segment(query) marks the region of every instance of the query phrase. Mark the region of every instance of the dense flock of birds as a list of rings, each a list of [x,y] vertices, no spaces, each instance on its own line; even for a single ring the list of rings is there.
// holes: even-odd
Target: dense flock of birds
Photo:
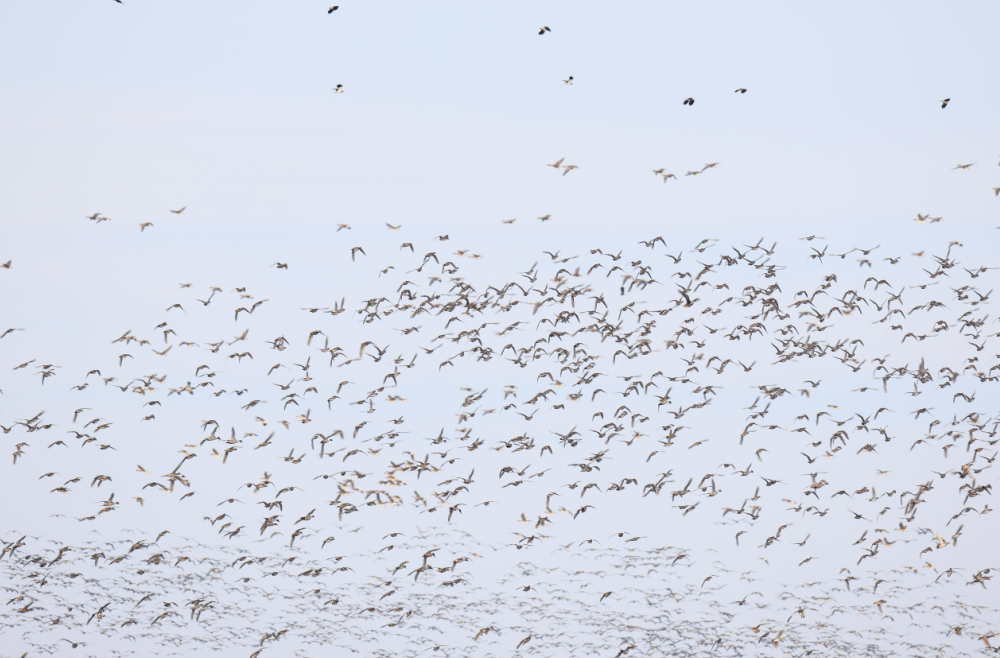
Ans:
[[[234,281],[223,287],[183,283],[158,318],[135,318],[135,330],[109,332],[107,347],[72,345],[96,360],[79,373],[21,351],[29,327],[3,330],[4,390],[48,398],[63,408],[4,409],[3,435],[12,454],[2,476],[55,522],[97,531],[77,542],[6,527],[0,559],[7,594],[0,620],[4,634],[40,654],[104,646],[103,655],[244,647],[245,655],[310,655],[311,644],[374,655],[941,655],[995,651],[994,559],[972,563],[953,558],[966,535],[983,538],[991,534],[992,467],[998,455],[996,322],[988,313],[995,267],[960,262],[957,242],[932,253],[896,254],[877,244],[832,253],[821,237],[807,236],[784,257],[777,244],[725,245],[711,238],[681,248],[658,235],[622,251],[546,252],[531,267],[491,280],[466,251],[423,251],[407,241],[368,284],[375,295],[281,311],[278,278],[266,298]],[[132,529],[114,519],[124,512],[144,521],[162,519],[156,532]],[[259,337],[271,311],[284,332]],[[310,263],[273,263],[272,278]],[[392,225],[377,253],[393,253]],[[343,262],[362,252],[343,241]],[[230,337],[206,335],[234,323]]]
[[[336,261],[357,273],[327,299],[308,299],[281,278],[325,265],[304,259],[244,266],[268,274],[266,290],[251,289],[232,271],[227,281],[182,283],[154,318],[131,309],[129,326],[109,328],[101,345],[73,339],[41,349],[16,309],[4,312],[0,335],[0,429],[8,454],[0,478],[37,520],[27,527],[0,526],[0,653],[98,655],[328,656],[352,653],[373,656],[952,656],[1000,653],[992,469],[1000,451],[998,322],[989,312],[997,266],[963,262],[961,242],[929,242],[922,252],[899,253],[892,245],[838,246],[817,236],[742,244],[709,238],[687,245],[660,234],[639,242],[574,251],[451,249],[449,235],[429,236],[393,223],[375,243],[352,244],[349,223],[330,229]],[[156,239],[155,223],[144,220],[133,239]],[[93,212],[96,233],[122,224]],[[564,176],[580,168],[562,158],[549,165]],[[17,275],[17,254],[1,265],[4,278]],[[681,178],[717,171],[714,161],[687,171]],[[186,221],[185,206],[164,213],[165,221]],[[69,353],[89,360],[84,368],[63,364]],[[941,223],[943,218],[918,214],[917,224]],[[679,177],[659,167],[663,183]]]

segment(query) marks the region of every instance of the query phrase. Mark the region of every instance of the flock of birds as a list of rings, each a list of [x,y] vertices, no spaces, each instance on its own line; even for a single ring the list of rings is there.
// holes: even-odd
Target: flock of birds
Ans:
[[[677,244],[669,235],[576,251],[446,249],[451,235],[404,234],[397,223],[379,240],[351,245],[349,223],[329,231],[353,280],[328,298],[309,299],[282,279],[296,270],[320,273],[331,257],[248,265],[219,283],[181,283],[153,317],[131,308],[129,327],[109,329],[100,345],[73,338],[40,348],[31,325],[0,327],[0,433],[9,452],[0,480],[37,521],[0,527],[0,652],[104,656],[221,653],[226,656],[591,656],[950,656],[1000,654],[992,470],[1000,452],[998,321],[989,312],[997,266],[962,262],[960,241],[903,254],[890,245],[837,247],[813,234],[793,242]],[[249,270],[268,274],[266,290],[244,284]],[[114,229],[110,216],[93,212],[94,232]],[[563,176],[580,168],[562,158],[549,165]],[[26,309],[7,309],[3,319],[20,325]],[[721,165],[713,161],[683,174],[697,177]],[[918,214],[918,224],[940,223],[942,218]],[[664,183],[679,176],[658,167]],[[0,265],[13,278],[13,258]]]
[[[1000,334],[988,311],[996,267],[960,262],[954,242],[935,255],[890,253],[880,244],[831,253],[812,235],[784,256],[775,244],[725,245],[713,239],[673,249],[657,235],[617,254],[603,245],[575,255],[544,251],[541,262],[494,280],[458,264],[468,251],[418,253],[408,241],[370,282],[377,293],[357,299],[308,303],[288,319],[271,291],[265,299],[236,281],[199,290],[181,283],[182,299],[165,299],[161,318],[134,318],[141,331],[110,332],[108,347],[72,345],[95,360],[77,373],[22,351],[31,327],[6,328],[0,352],[8,362],[3,391],[45,396],[62,409],[4,408],[3,434],[13,454],[3,473],[42,515],[99,534],[67,542],[33,529],[4,528],[0,565],[6,585],[0,635],[38,654],[101,646],[97,655],[179,653],[201,647],[243,655],[320,655],[331,646],[375,656],[584,655],[953,655],[999,651],[991,581],[1000,563],[953,561],[962,536],[994,537],[991,495],[1000,419],[990,402],[1000,363],[989,349]],[[256,338],[269,311],[288,331]],[[157,531],[114,521],[128,512]],[[275,263],[274,276],[315,263]],[[206,336],[235,321],[232,339]],[[155,466],[121,470],[122,460]]]

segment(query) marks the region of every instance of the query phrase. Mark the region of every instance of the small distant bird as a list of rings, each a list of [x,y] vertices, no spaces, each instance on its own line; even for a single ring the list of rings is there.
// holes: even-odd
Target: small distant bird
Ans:
[[[558,160],[553,164],[546,165],[552,167],[557,169],[561,167],[561,165],[565,158],[561,158]]]
[[[516,221],[516,217],[515,219],[512,219],[502,220],[503,225],[504,224],[514,224]]]
[[[1000,187],[996,187],[998,188],[993,188],[994,191],[996,196],[1000,196]],[[9,263],[8,261],[7,267],[9,267]]]
[[[331,89],[334,90],[336,94],[337,93],[343,93],[344,89],[342,84],[338,84],[335,88]]]
[[[140,228],[141,232],[144,232],[145,228],[148,227],[153,227],[154,225],[150,222],[145,222],[140,224]]]
[[[539,35],[543,35],[547,32],[551,32],[551,29],[547,26],[541,27],[538,33]]]
[[[971,164],[966,164],[964,165],[960,164],[956,166],[953,170],[955,169],[959,169],[966,170],[972,166],[977,163],[969,163]]]
[[[328,10],[328,14],[332,14],[335,11],[339,9],[339,6],[331,6]]]
[[[399,231],[401,227],[401,225],[395,225],[395,226],[388,223],[386,223],[386,226],[391,230],[395,231]]]
[[[179,215],[181,214],[186,210],[186,206],[178,210],[170,210],[171,213]]]
[[[946,108],[951,99],[950,98],[946,98],[941,101],[942,105],[941,104],[942,109]]]
[[[548,221],[552,218],[550,214],[545,215],[537,218],[542,221],[544,221],[542,222]]]
[[[568,173],[573,170],[578,169],[578,166],[574,165],[566,165],[562,167],[564,168],[563,176],[564,176]]]
[[[345,224],[338,224],[337,227],[336,231],[338,232],[343,229],[347,229],[350,230],[352,226]]]
[[[683,102],[684,105],[693,105],[696,101],[692,98],[690,97],[686,99]]]
[[[747,89],[745,88],[740,88],[734,91],[736,92],[733,93],[741,93],[745,94],[747,91]]]
[[[574,78],[573,76],[569,76],[567,80],[563,80],[563,82],[567,85],[572,85],[573,83]]]
[[[662,174],[664,184],[668,179],[677,179],[676,175],[675,175],[671,173],[664,173],[665,174]]]
[[[11,269],[11,265],[12,261],[8,260],[6,263],[0,264],[0,268],[5,269]]]

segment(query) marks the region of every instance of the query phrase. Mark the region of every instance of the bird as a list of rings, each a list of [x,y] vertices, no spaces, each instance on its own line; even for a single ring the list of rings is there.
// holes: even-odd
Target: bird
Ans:
[[[683,102],[684,105],[689,105],[693,106],[694,102],[695,104],[695,99],[692,97],[687,97]]]
[[[953,168],[954,171],[954,169],[958,169],[967,170],[968,169],[976,163],[969,163],[971,164],[966,164],[964,165],[960,164]]]
[[[339,6],[331,6],[327,11],[328,14],[332,14],[335,11],[339,9]]]
[[[941,103],[941,107],[942,109],[946,108],[951,99],[947,98],[940,101]]]
[[[547,166],[552,167],[558,169],[560,168],[565,158],[560,158],[560,159],[555,162],[555,163],[547,165]]]
[[[739,88],[733,93],[744,93],[744,95],[747,91],[747,89],[745,88]]]
[[[569,76],[568,79],[562,81],[567,85],[572,85],[574,80],[574,76]]]
[[[564,176],[568,173],[573,170],[578,169],[578,166],[574,165],[564,165],[563,168],[564,169],[563,176]]]
[[[331,89],[336,92],[335,93],[339,94],[344,92],[344,89],[342,84],[337,84],[335,88]]]
[[[538,33],[539,35],[543,35],[547,32],[551,32],[551,29],[547,26],[543,26],[545,27],[540,28]]]
[[[171,213],[179,215],[182,214],[186,209],[186,205],[178,210],[170,210]]]

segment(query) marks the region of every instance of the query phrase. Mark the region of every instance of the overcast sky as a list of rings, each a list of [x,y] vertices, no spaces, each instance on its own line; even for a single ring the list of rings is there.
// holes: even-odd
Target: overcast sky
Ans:
[[[1000,6],[993,2],[691,3],[652,2],[344,3],[332,15],[319,2],[51,0],[0,7],[0,180],[0,264],[0,329],[21,328],[0,341],[0,426],[43,415],[56,428],[34,435],[19,426],[0,438],[7,453],[26,441],[23,458],[0,462],[0,495],[19,504],[6,510],[0,536],[7,543],[25,534],[71,546],[163,530],[227,550],[261,551],[257,527],[266,514],[244,490],[246,535],[225,541],[203,520],[240,485],[270,473],[279,486],[302,485],[266,550],[283,555],[295,518],[320,507],[301,560],[322,559],[321,538],[361,527],[348,548],[358,584],[386,571],[376,553],[388,532],[443,526],[459,552],[459,527],[498,552],[475,569],[479,587],[512,590],[522,553],[512,532],[530,533],[550,491],[553,508],[595,504],[577,522],[557,513],[543,551],[553,566],[588,559],[578,542],[627,530],[652,546],[687,548],[700,562],[675,580],[696,586],[722,562],[737,573],[777,565],[756,588],[778,599],[785,581],[834,583],[859,558],[858,536],[898,526],[901,493],[933,478],[939,485],[896,554],[880,555],[878,569],[918,567],[965,568],[944,598],[983,604],[990,593],[965,585],[974,572],[995,564],[996,517],[977,513],[989,496],[962,502],[961,478],[935,479],[972,459],[963,440],[949,453],[914,441],[995,417],[996,384],[966,373],[994,372],[997,330],[988,295],[997,280],[995,246],[1000,235],[1000,89],[993,82]],[[471,345],[434,337],[480,327],[486,345],[528,347],[555,328],[537,322],[562,310],[590,311],[601,293],[608,299],[608,322],[636,330],[639,311],[677,307],[657,322],[652,355],[635,361],[613,356],[619,345],[593,334],[544,345],[547,350],[584,340],[606,378],[582,387],[550,357],[519,368],[514,353],[475,362]],[[410,279],[415,294],[454,294],[452,275],[483,293],[532,273],[541,292],[563,269],[587,293],[571,306],[530,308],[550,293],[530,296],[519,309],[460,318],[399,313],[363,324],[366,300],[386,297],[392,305]],[[407,475],[404,505],[337,519],[334,487],[312,478],[347,466],[373,473],[363,490],[394,462],[461,444],[459,430],[468,427],[487,444],[433,475]],[[719,490],[690,515],[673,508],[683,500],[562,488],[639,476],[639,488],[671,469],[675,488],[714,472]],[[869,308],[817,322],[789,306],[827,283],[840,299],[851,289],[879,304],[899,293],[906,320]],[[789,323],[823,341],[857,340],[859,371],[830,357],[774,364],[780,329]],[[602,472],[587,473],[572,465],[607,446],[593,435],[624,403],[651,416],[636,446],[612,440]],[[724,332],[755,322],[747,308],[722,301],[774,283],[788,320],[764,319],[769,335],[727,342]],[[413,493],[428,497],[447,478],[465,478],[473,467],[478,481],[461,516],[420,514]],[[381,454],[319,460],[309,436],[342,428],[344,452],[393,427],[407,434]],[[746,263],[713,271],[688,310],[676,289],[699,282],[675,276],[741,254],[776,266],[773,278]],[[200,455],[183,466],[197,495],[183,502],[141,489],[183,458],[180,449]],[[762,385],[789,388],[767,420],[782,428],[739,442]],[[764,476],[783,481],[766,491],[766,529],[718,513],[754,495]],[[92,418],[114,421],[98,438],[115,448],[47,446]],[[504,409],[504,386],[518,386],[518,403],[551,386],[556,397],[530,421]],[[4,619],[31,634],[6,653],[53,646],[46,615]],[[221,468],[202,422],[218,419],[220,435],[254,433]],[[687,383],[659,381],[640,401],[622,395],[630,375],[686,377],[684,358],[700,366]],[[850,418],[851,442],[827,461],[806,462],[835,447],[820,412]],[[356,359],[362,340],[387,349],[387,358],[330,367],[325,341]],[[965,524],[964,536],[945,559],[920,553],[932,536]],[[927,640],[955,652],[981,650],[978,635],[959,641],[939,622]],[[144,396],[121,393],[99,379],[114,376],[120,386],[152,373],[169,375]],[[348,405],[386,382],[398,355],[399,388],[371,408]],[[496,652],[513,652],[525,618],[508,608]],[[506,465],[552,472],[515,490],[495,472]],[[535,451],[575,427],[588,437],[581,447],[542,456]],[[805,547],[757,548],[783,522]],[[825,499],[835,490],[898,491],[884,501]],[[882,406],[891,443],[856,426]],[[647,457],[670,424],[690,423],[664,455]],[[801,494],[815,470],[831,481],[822,504]],[[539,445],[524,454],[488,450],[527,432]],[[205,381],[200,364],[219,374],[196,395],[166,393],[188,381]],[[82,522],[112,490],[121,504],[117,513]],[[873,357],[910,370],[884,387]],[[642,265],[652,266],[655,284],[618,290]],[[220,643],[227,657],[248,655],[258,639]],[[959,317],[967,311],[984,322],[980,336],[965,337]],[[677,351],[664,343],[685,325],[699,332]],[[65,480],[46,471],[83,478],[69,496],[49,492]],[[802,502],[836,510],[823,518],[788,509]],[[910,391],[921,358],[936,379]],[[711,399],[707,409],[676,419],[669,411]],[[549,550],[573,541],[581,553],[563,561]],[[734,361],[723,374],[705,367],[714,353]],[[745,596],[735,576],[717,602]],[[302,309],[333,307],[345,299],[347,312],[335,317]],[[97,649],[121,645],[76,628]],[[151,345],[111,343],[128,330]],[[280,619],[312,623],[301,611],[280,609]],[[962,374],[953,386],[940,386],[944,366]],[[232,340],[249,328],[248,338],[210,353],[209,344]],[[455,416],[482,407],[498,411],[466,421]],[[303,396],[301,406],[281,409],[288,390]],[[971,503],[977,512],[946,526],[950,516]],[[754,466],[753,484],[719,462],[742,468]],[[808,378],[825,382],[808,397],[800,393]],[[936,256],[958,264],[938,278]],[[753,532],[738,549],[734,525]],[[99,488],[85,486],[100,473],[114,477]],[[77,605],[92,614],[90,598],[76,591]],[[518,319],[525,326],[503,337],[496,334]],[[790,576],[785,565],[816,556]],[[431,251],[442,261],[416,272]],[[59,366],[42,385],[42,363]],[[281,335],[291,342],[288,352],[272,349]],[[252,316],[234,311],[265,299]],[[665,241],[651,250],[638,243],[659,236]],[[275,445],[253,450],[274,429]],[[841,591],[830,605],[855,603]],[[819,296],[821,313],[838,302]],[[326,403],[345,380],[341,401]],[[453,443],[431,445],[440,431]],[[673,386],[673,402],[655,404]],[[568,331],[595,321],[584,315]],[[987,469],[978,484],[997,481]]]

